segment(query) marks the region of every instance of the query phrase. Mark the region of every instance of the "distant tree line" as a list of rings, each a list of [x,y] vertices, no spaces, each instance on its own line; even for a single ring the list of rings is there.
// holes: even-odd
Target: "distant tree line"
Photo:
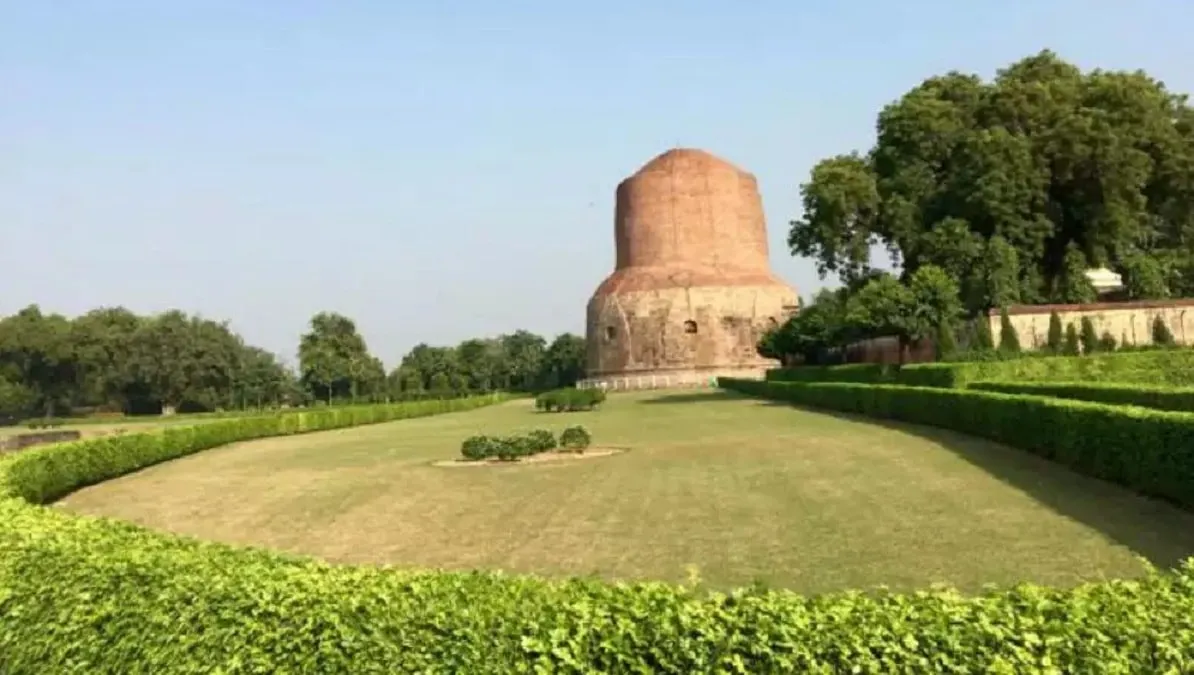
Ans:
[[[122,307],[96,309],[74,318],[45,313],[33,305],[0,319],[0,420],[102,413],[151,414],[261,408],[318,403],[370,402],[431,396],[449,396],[502,389],[532,391],[573,384],[583,376],[584,340],[564,333],[548,344],[544,338],[523,330],[499,337],[467,340],[455,347],[415,346],[389,374],[380,359],[370,353],[353,320],[328,311],[315,315],[300,340],[298,368],[291,368],[270,351],[246,343],[228,324],[175,310],[145,317]]]

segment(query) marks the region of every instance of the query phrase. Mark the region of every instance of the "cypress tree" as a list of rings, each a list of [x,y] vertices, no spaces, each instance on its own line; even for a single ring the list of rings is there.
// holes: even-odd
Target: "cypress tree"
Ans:
[[[945,360],[955,355],[957,351],[957,343],[954,334],[953,327],[947,322],[943,322],[937,326],[935,338],[936,355],[938,360]]]
[[[1062,322],[1059,314],[1055,311],[1050,313],[1049,324],[1047,336],[1047,351],[1056,354],[1062,352],[1063,342],[1063,331]]]
[[[976,347],[978,351],[993,351],[995,346],[988,316],[984,314],[977,319],[976,334]]]
[[[1163,346],[1169,346],[1175,344],[1175,340],[1172,333],[1161,316],[1159,314],[1154,317],[1152,324],[1152,340],[1154,345]]]
[[[1090,317],[1083,316],[1081,320],[1081,327],[1080,336],[1083,352],[1088,354],[1097,352],[1100,348],[1100,343],[1098,334]]]
[[[1080,354],[1080,339],[1077,329],[1073,323],[1069,323],[1066,328],[1063,349],[1065,355],[1075,356]]]
[[[1016,330],[1011,321],[1006,306],[1000,310],[1000,319],[1001,325],[999,345],[999,351],[1009,354],[1015,354],[1021,352],[1021,347]]]

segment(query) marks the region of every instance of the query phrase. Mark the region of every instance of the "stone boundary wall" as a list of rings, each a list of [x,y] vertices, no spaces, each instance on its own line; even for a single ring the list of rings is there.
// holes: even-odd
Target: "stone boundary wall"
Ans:
[[[577,383],[577,387],[582,389],[593,388],[601,388],[607,391],[624,391],[687,388],[714,388],[718,377],[729,377],[741,379],[755,379],[762,380],[767,368],[750,368],[748,369],[721,369],[662,371],[639,374],[614,375],[584,379]]]
[[[1100,336],[1106,331],[1112,335],[1120,345],[1152,345],[1151,327],[1155,317],[1160,316],[1166,323],[1178,344],[1187,345],[1194,343],[1194,299],[1175,299],[1166,301],[1145,301],[1064,305],[1021,305],[1008,308],[1009,319],[1015,328],[1022,348],[1027,350],[1038,349],[1047,344],[1049,322],[1052,311],[1058,313],[1064,327],[1071,322],[1080,330],[1082,317],[1089,317]],[[1001,335],[1000,311],[992,310],[987,314],[992,334],[997,344]]]

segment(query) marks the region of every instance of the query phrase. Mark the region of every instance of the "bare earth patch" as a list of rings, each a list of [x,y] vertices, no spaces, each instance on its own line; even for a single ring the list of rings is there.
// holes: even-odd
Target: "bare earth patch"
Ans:
[[[433,462],[434,466],[447,468],[489,466],[510,466],[548,462],[571,461],[590,459],[609,456],[626,452],[627,448],[617,447],[592,447],[582,452],[556,451],[540,453],[510,461],[491,458],[480,460],[471,460],[459,459]]]

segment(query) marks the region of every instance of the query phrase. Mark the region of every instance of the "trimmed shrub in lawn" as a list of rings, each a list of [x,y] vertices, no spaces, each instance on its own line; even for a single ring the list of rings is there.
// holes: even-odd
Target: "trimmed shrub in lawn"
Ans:
[[[1129,384],[1073,382],[992,382],[971,382],[969,389],[1015,394],[1021,394],[1137,406],[1162,410],[1194,412],[1194,387],[1158,387]]]
[[[509,461],[553,450],[557,448],[557,440],[551,430],[537,429],[526,434],[497,437],[479,435],[468,438],[461,445],[461,455],[465,460],[472,461],[494,458]]]
[[[37,506],[74,488],[224,443],[466,409],[501,399],[487,398],[374,407],[370,412],[308,412],[50,446],[0,461],[0,671],[12,675],[70,672],[145,675],[164,673],[387,673],[634,672],[645,673],[798,672],[833,673],[1189,672],[1194,664],[1194,565],[1129,581],[1109,581],[1062,590],[1026,585],[969,598],[945,589],[907,595],[850,592],[807,598],[789,592],[748,589],[722,594],[660,583],[610,584],[581,579],[558,581],[493,573],[420,571],[331,565],[299,557],[194,540],[107,519],[89,518]],[[1006,428],[1022,397],[919,389],[919,398],[896,407],[945,402],[955,397],[1007,399],[1012,410],[977,407],[970,414],[998,412],[995,428]],[[850,385],[768,385],[861,398],[859,391],[909,388]]]
[[[571,426],[564,430],[560,437],[560,445],[564,448],[576,452],[582,452],[586,449],[591,446],[592,440],[591,433],[583,426]]]
[[[537,396],[535,402],[537,409],[548,412],[568,412],[586,410],[591,410],[606,400],[606,393],[600,388],[579,389],[575,388],[562,388],[542,393]]]
[[[779,383],[723,378],[718,384],[734,391],[801,404],[946,428],[997,441],[1035,453],[1089,475],[1120,484],[1145,494],[1165,498],[1186,506],[1194,506],[1194,413],[1164,411],[1080,401],[982,391],[843,383]]]

